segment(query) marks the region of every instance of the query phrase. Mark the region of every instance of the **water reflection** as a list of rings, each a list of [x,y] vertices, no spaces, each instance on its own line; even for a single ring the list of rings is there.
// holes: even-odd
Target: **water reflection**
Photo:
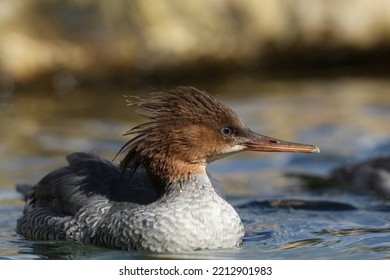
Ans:
[[[329,234],[333,236],[347,236],[358,235],[367,234],[384,233],[388,233],[390,232],[390,228],[358,228],[354,229],[342,229],[336,230],[328,229],[324,229],[318,232],[313,232],[314,234],[321,235]]]

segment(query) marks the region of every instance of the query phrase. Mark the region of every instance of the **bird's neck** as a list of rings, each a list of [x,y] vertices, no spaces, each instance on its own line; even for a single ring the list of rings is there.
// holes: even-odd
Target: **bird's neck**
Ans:
[[[206,172],[205,164],[201,164],[189,163],[183,161],[179,159],[171,159],[169,160],[162,160],[158,161],[154,160],[145,162],[145,167],[152,182],[159,196],[166,193],[174,193],[178,191],[182,191],[189,186],[195,185],[194,182],[199,181],[204,184],[211,187],[211,184]]]

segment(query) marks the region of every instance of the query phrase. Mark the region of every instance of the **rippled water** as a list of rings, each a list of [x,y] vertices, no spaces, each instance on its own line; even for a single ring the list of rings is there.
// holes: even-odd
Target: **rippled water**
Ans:
[[[321,154],[268,154],[246,153],[221,160],[209,166],[209,170],[225,184],[228,200],[238,211],[247,230],[242,247],[228,250],[201,251],[179,254],[151,254],[135,252],[124,252],[65,242],[39,242],[26,240],[15,233],[16,220],[22,213],[23,203],[14,188],[16,183],[34,183],[51,170],[65,164],[64,156],[74,151],[88,151],[111,160],[126,139],[121,136],[128,129],[141,121],[125,104],[124,94],[143,95],[145,90],[135,90],[97,93],[83,91],[61,94],[50,92],[4,94],[0,96],[0,259],[121,259],[156,258],[230,258],[267,259],[381,259],[390,257],[390,202],[373,194],[356,194],[344,191],[338,186],[305,187],[305,182],[290,174],[299,173],[322,177],[335,167],[352,161],[390,153],[390,81],[374,79],[341,79],[329,80],[257,82],[252,79],[237,78],[223,83],[201,86],[232,107],[252,130],[279,138],[313,144],[321,147]]]

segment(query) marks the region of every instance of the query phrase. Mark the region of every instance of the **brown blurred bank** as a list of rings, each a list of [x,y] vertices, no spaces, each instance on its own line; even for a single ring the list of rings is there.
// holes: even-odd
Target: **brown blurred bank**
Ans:
[[[390,0],[319,0],[199,0],[195,1],[169,0],[0,0],[0,92],[5,93],[19,89],[24,90],[36,88],[53,88],[59,91],[81,86],[121,85],[138,84],[147,81],[151,83],[172,83],[187,79],[211,79],[230,74],[247,73],[258,75],[259,78],[276,76],[335,75],[339,73],[361,73],[386,76],[390,68]]]

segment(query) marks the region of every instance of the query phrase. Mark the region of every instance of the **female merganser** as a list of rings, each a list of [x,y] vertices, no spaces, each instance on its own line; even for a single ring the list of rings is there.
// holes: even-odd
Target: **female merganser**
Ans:
[[[84,153],[73,153],[66,158],[70,164],[48,174],[41,181],[26,192],[26,203],[23,216],[17,221],[17,232],[32,240],[65,240],[83,242],[108,247],[129,250],[133,249],[160,252],[186,251],[200,249],[228,248],[241,245],[244,229],[239,216],[232,206],[222,198],[220,183],[206,174],[206,164],[225,156],[245,150],[269,152],[300,152],[307,153],[320,152],[316,146],[287,142],[254,133],[244,125],[232,110],[204,92],[192,87],[179,87],[158,94],[134,104],[149,121],[135,127],[124,135],[134,134],[136,136],[121,148],[120,153],[126,154],[119,166],[96,156]]]

